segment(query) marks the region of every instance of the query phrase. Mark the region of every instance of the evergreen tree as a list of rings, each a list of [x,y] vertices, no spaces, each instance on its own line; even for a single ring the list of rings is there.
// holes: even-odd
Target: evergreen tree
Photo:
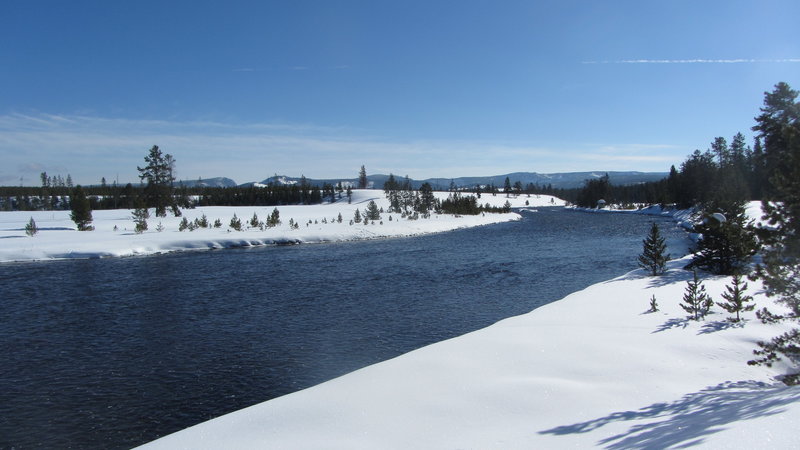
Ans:
[[[148,229],[148,225],[147,221],[150,217],[149,211],[144,199],[138,197],[134,205],[136,205],[132,215],[134,222],[134,231],[138,234],[142,233]]]
[[[504,181],[504,187],[503,192],[506,194],[507,198],[510,194],[512,189],[509,177],[506,177]]]
[[[82,187],[79,184],[72,192],[71,199],[70,197],[71,210],[70,219],[76,224],[78,231],[90,231],[94,229],[90,224],[92,223],[92,215],[90,203],[86,196]]]
[[[241,231],[242,225],[241,220],[239,219],[235,213],[234,214],[229,223],[229,227],[237,231]]]
[[[376,203],[372,200],[368,204],[365,213],[366,220],[380,220],[380,212],[378,208]]]
[[[362,165],[359,172],[358,185],[359,189],[366,189],[368,185],[368,181],[366,171],[364,166]]]
[[[738,323],[741,319],[740,312],[752,311],[756,305],[752,304],[747,305],[745,304],[753,300],[753,296],[749,296],[744,293],[748,289],[748,284],[744,282],[741,275],[737,273],[732,276],[732,284],[726,286],[726,292],[721,294],[725,302],[717,302],[717,305],[721,307],[729,313],[736,313],[736,318],[731,320]]]
[[[765,189],[763,207],[764,217],[775,231],[765,231],[760,235],[765,242],[764,263],[758,270],[757,275],[762,281],[767,296],[774,297],[790,311],[785,314],[774,314],[765,308],[756,313],[763,322],[770,323],[789,320],[795,322],[800,321],[800,102],[795,101],[799,94],[784,83],[779,83],[771,93],[765,93],[765,105],[761,108],[762,114],[756,118],[757,123],[753,130],[758,132],[764,147],[764,169],[770,185]],[[747,364],[764,364],[768,366],[781,359],[780,354],[796,362],[800,359],[800,329],[796,328],[766,342],[759,342],[760,349],[753,352],[759,357]],[[796,374],[783,378],[787,384],[796,384],[800,379],[800,375]]]
[[[182,220],[179,224],[178,230],[182,232],[189,228],[189,223],[187,218],[185,217],[184,216]]]
[[[148,155],[144,159],[147,164],[143,167],[137,167],[141,181],[146,182],[145,193],[148,207],[155,207],[155,212],[157,217],[165,217],[167,208],[175,205],[173,183],[175,179],[174,172],[175,160],[171,155],[162,153],[158,146],[154,145],[149,151]]]
[[[355,211],[354,215],[354,219],[353,219],[355,223],[360,223],[362,219],[361,214],[358,208]]]
[[[638,258],[638,263],[641,268],[649,271],[651,276],[655,276],[664,273],[666,264],[670,257],[669,253],[665,255],[666,249],[665,239],[661,236],[659,226],[653,221],[649,233],[643,241],[643,251]]]
[[[652,312],[651,313],[659,311],[657,301],[655,294],[654,296],[653,294],[650,300],[650,308],[648,312]]]
[[[680,305],[687,313],[691,314],[694,320],[699,320],[708,313],[713,302],[706,292],[705,288],[699,280],[696,269],[693,273],[693,280],[688,281],[682,301]]]
[[[715,208],[712,202],[711,211],[720,211],[713,214],[709,211],[705,213],[706,218],[701,224],[695,227],[695,231],[703,235],[698,242],[698,248],[690,266],[703,268],[715,274],[730,275],[737,271],[741,271],[757,250],[758,246],[752,224],[748,221],[743,202],[736,202],[728,205]]]
[[[348,186],[346,192],[346,193],[348,200],[348,204],[350,204],[352,200],[352,190],[350,186]]]
[[[25,231],[26,235],[31,236],[33,236],[38,233],[38,228],[33,218],[31,217],[28,223],[25,227]]]
[[[259,226],[259,220],[257,215],[254,211],[254,214],[252,218],[250,219],[249,224],[252,228],[258,228]]]
[[[280,220],[280,214],[277,208],[274,208],[272,212],[268,218],[267,221],[266,225],[271,228],[280,225],[281,221]]]

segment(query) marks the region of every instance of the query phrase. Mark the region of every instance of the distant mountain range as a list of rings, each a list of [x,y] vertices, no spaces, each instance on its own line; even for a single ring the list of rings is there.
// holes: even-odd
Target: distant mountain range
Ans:
[[[541,186],[550,185],[554,188],[570,189],[583,186],[586,180],[599,178],[608,173],[611,184],[620,185],[628,185],[660,180],[668,176],[668,172],[602,171],[594,172],[576,172],[543,174],[532,172],[519,172],[492,176],[447,178],[432,178],[420,180],[410,179],[411,186],[417,190],[423,183],[427,182],[435,189],[446,190],[453,182],[457,188],[470,188],[480,185],[484,186],[491,184],[502,188],[507,176],[512,184],[518,181],[525,186],[531,183]],[[200,186],[219,187],[232,187],[237,185],[232,179],[221,177],[197,180],[186,180],[179,182],[188,187]],[[238,186],[248,186],[256,184],[266,185],[271,183],[287,185],[299,183],[300,177],[279,176],[275,175],[258,182],[245,183]],[[325,183],[335,185],[341,182],[345,186],[355,187],[357,183],[357,177],[344,179],[306,179],[309,184],[320,186]],[[372,188],[381,189],[390,175],[376,174],[367,177]],[[402,181],[405,177],[394,175],[398,181]]]

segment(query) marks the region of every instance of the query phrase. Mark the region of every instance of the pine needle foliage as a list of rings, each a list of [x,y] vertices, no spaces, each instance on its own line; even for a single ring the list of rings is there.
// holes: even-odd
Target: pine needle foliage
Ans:
[[[752,311],[756,306],[753,304],[748,304],[753,301],[753,297],[745,294],[748,287],[747,283],[743,281],[743,277],[738,273],[733,275],[731,284],[726,286],[726,292],[721,294],[725,301],[715,303],[729,313],[736,314],[735,319],[729,319],[734,322],[738,322],[741,320],[740,313]]]
[[[669,259],[670,255],[665,253],[667,247],[665,243],[665,239],[661,236],[659,226],[653,221],[648,236],[643,241],[643,250],[638,259],[639,266],[649,272],[651,276],[656,276],[664,273],[666,267],[666,263]]]
[[[31,217],[29,221],[26,225],[25,227],[25,231],[26,235],[31,236],[35,236],[38,232],[38,228],[33,218]]]
[[[694,320],[699,320],[707,315],[713,302],[701,282],[698,278],[697,271],[693,271],[693,279],[688,281],[682,301],[680,305],[685,311],[691,315]]]

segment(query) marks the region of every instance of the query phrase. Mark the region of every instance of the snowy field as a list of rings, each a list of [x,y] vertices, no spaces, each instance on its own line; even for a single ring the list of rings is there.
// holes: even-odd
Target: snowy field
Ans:
[[[788,329],[787,325],[762,325],[751,312],[744,313],[745,322],[737,324],[727,321],[729,314],[716,306],[704,321],[690,321],[679,305],[690,273],[681,269],[689,259],[670,261],[668,274],[648,278],[641,269],[593,286],[523,315],[507,319],[484,329],[429,346],[302,391],[259,404],[198,425],[148,444],[146,448],[277,448],[306,449],[329,448],[356,449],[393,448],[599,448],[624,449],[701,447],[706,448],[798,448],[797,427],[800,423],[800,387],[786,387],[774,378],[792,369],[781,363],[771,368],[746,365],[758,340],[770,339]],[[719,302],[730,277],[707,277],[702,280],[710,295]],[[758,306],[780,311],[751,281],[749,291]],[[648,314],[650,296],[656,295],[660,311]]]
[[[34,260],[146,255],[177,251],[270,245],[274,243],[309,243],[409,236],[446,231],[520,219],[518,213],[488,214],[475,216],[431,215],[430,219],[406,220],[398,214],[382,214],[382,220],[369,225],[359,224],[349,225],[357,208],[363,216],[370,199],[387,211],[389,204],[381,190],[355,190],[350,205],[345,197],[335,203],[306,206],[279,206],[281,225],[263,230],[256,228],[247,229],[249,221],[255,213],[260,221],[265,221],[275,207],[205,207],[181,211],[190,222],[205,215],[210,222],[220,219],[222,228],[209,228],[192,231],[177,231],[182,219],[169,215],[165,218],[152,217],[148,220],[149,230],[141,234],[133,233],[134,225],[130,210],[93,210],[93,232],[78,232],[69,217],[69,211],[36,211],[0,212],[0,262]],[[526,200],[530,207],[551,206],[563,206],[563,201],[549,196],[522,196],[507,198],[502,193],[495,196],[483,195],[479,203],[501,206],[508,200],[514,207],[525,207]],[[33,237],[26,236],[24,228],[32,217],[40,231]],[[234,214],[242,221],[243,231],[231,231],[228,226]],[[299,229],[289,229],[290,219],[300,224]],[[446,198],[448,193],[434,193],[440,198]],[[163,232],[156,231],[159,223],[163,226]],[[340,213],[343,219],[342,224],[336,221]]]

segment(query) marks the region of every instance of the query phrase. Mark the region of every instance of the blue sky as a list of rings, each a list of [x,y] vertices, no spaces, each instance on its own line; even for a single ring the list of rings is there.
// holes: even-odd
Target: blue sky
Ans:
[[[800,89],[800,40],[797,27],[798,1],[344,1],[61,1],[11,0],[0,3],[0,184],[39,184],[38,173],[71,175],[77,183],[92,184],[101,180],[138,181],[136,167],[154,143],[176,158],[179,178],[227,176],[241,183],[279,174],[317,178],[355,177],[362,163],[369,173],[393,173],[414,178],[492,175],[516,171],[555,172],[598,170],[666,171],[697,148],[706,149],[715,136],[749,135],[765,92],[782,80]]]

